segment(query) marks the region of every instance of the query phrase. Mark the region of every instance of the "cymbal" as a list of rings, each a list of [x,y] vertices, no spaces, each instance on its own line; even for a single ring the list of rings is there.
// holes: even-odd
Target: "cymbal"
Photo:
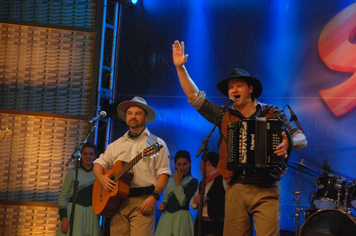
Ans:
[[[315,170],[310,167],[306,166],[304,163],[300,162],[293,161],[289,161],[287,165],[287,166],[292,168],[293,169],[300,171],[301,169],[302,173],[304,173],[313,176],[317,177],[321,174]]]

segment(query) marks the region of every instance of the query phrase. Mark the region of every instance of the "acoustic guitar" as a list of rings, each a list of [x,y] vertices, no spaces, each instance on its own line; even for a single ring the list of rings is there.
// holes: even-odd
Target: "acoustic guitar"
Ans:
[[[145,149],[129,162],[124,165],[122,161],[117,161],[111,169],[104,169],[102,173],[106,175],[110,173],[112,174],[111,179],[116,182],[114,190],[110,192],[105,189],[96,178],[93,188],[92,204],[94,213],[101,216],[108,217],[112,216],[118,207],[122,200],[128,196],[129,192],[129,186],[132,179],[133,175],[127,172],[136,164],[143,158],[153,157],[159,154],[158,152],[163,146],[157,143],[156,143]]]
[[[4,130],[0,131],[0,141],[7,135],[12,135],[12,130],[11,130],[7,128]]]

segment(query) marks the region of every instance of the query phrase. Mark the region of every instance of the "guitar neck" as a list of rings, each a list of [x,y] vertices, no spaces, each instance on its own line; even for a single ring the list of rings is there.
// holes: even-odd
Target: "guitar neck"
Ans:
[[[7,135],[12,135],[12,130],[11,130],[7,128],[7,129],[0,131],[0,141]]]
[[[114,176],[114,181],[117,181],[118,180],[130,169],[139,161],[143,158],[143,152],[140,153],[128,163],[125,164],[120,171],[117,172]]]

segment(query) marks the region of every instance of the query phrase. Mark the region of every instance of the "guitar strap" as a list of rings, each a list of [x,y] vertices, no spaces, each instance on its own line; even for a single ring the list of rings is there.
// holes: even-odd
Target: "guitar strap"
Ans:
[[[148,147],[149,147],[157,142],[157,136],[151,133],[150,134],[147,139],[146,143]]]

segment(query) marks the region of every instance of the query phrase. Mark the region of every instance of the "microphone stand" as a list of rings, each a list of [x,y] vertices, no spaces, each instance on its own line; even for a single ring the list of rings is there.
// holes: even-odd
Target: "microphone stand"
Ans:
[[[299,173],[298,183],[298,187],[297,191],[295,191],[292,193],[296,195],[296,199],[292,199],[296,201],[296,206],[297,204],[296,210],[296,214],[292,215],[295,217],[295,236],[298,236],[299,232],[299,226],[300,212],[304,209],[300,208],[300,193],[301,175],[302,173],[305,168],[306,167],[302,165],[298,165]],[[303,163],[304,159],[302,159],[301,163]]]
[[[72,206],[70,218],[70,222],[69,235],[72,236],[73,234],[74,216],[75,208],[77,197],[78,183],[79,185],[78,178],[78,173],[81,161],[81,153],[82,145],[86,143],[88,138],[95,129],[97,125],[97,122],[94,122],[91,127],[88,134],[86,136],[82,142],[78,145],[77,146],[74,153],[72,154],[71,159],[69,159],[66,165],[66,167],[70,165],[72,161],[74,161],[75,169],[75,178],[73,182],[73,187]]]
[[[209,149],[208,144],[209,141],[211,136],[214,132],[217,126],[220,122],[222,118],[225,113],[227,106],[223,106],[222,108],[221,106],[221,111],[220,115],[216,117],[213,128],[212,129],[208,135],[203,139],[203,142],[199,149],[198,153],[196,155],[198,158],[203,151],[202,159],[203,163],[203,177],[201,186],[199,190],[199,195],[200,201],[198,209],[198,236],[201,236],[201,223],[203,210],[206,181],[206,171],[207,153]]]

